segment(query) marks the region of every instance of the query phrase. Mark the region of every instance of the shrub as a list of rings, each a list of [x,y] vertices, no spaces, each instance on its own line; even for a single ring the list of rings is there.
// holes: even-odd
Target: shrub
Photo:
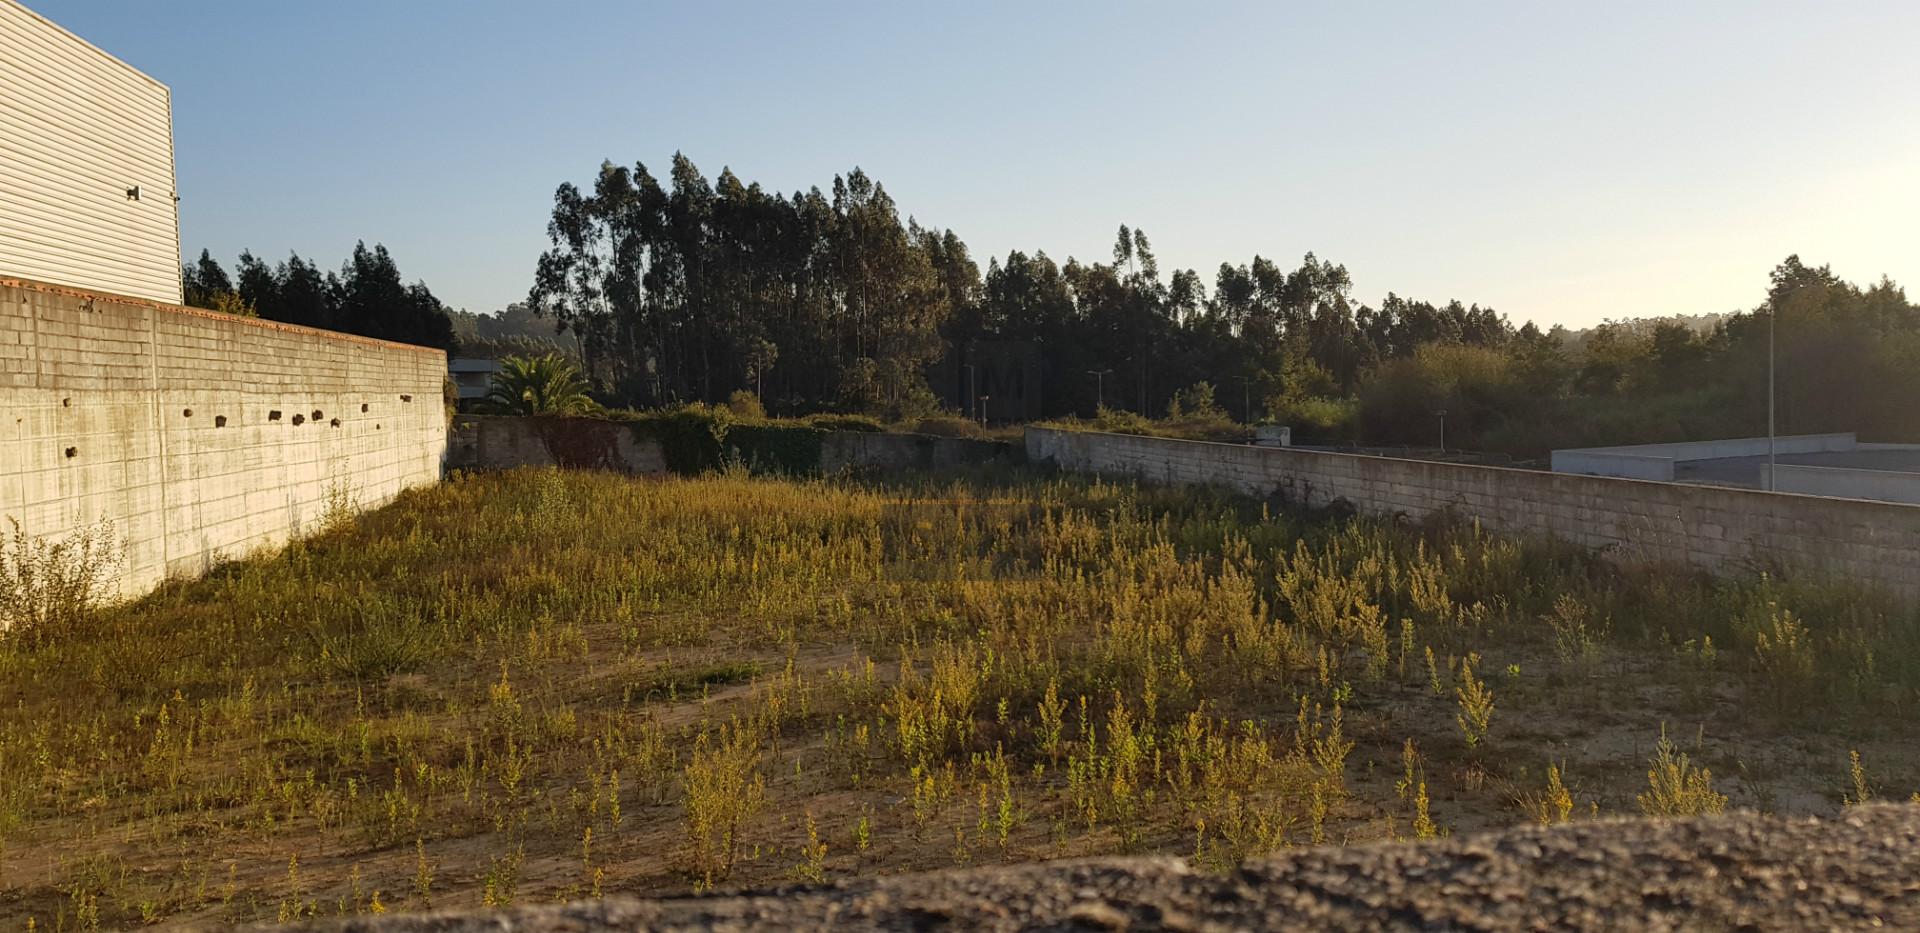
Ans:
[[[1300,397],[1288,398],[1276,397],[1267,401],[1265,423],[1290,426],[1295,442],[1335,443],[1353,439],[1357,405],[1353,400],[1325,397]]]
[[[810,425],[771,423],[733,425],[726,430],[723,440],[730,459],[736,459],[757,472],[772,472],[795,476],[810,474],[818,470],[821,457],[821,445],[826,431]]]
[[[17,520],[10,519],[12,535],[0,541],[0,637],[19,639],[28,643],[43,643],[73,629],[106,599],[121,561],[112,524],[104,521],[56,542],[27,534]]]
[[[1152,420],[1143,415],[1120,409],[1109,408],[1103,405],[1098,408],[1092,424],[1096,430],[1114,433],[1151,435],[1156,434]]]
[[[726,406],[733,415],[743,420],[756,421],[766,419],[766,411],[759,397],[752,392],[744,390],[737,390],[730,394]]]
[[[1461,686],[1455,691],[1460,711],[1456,718],[1468,748],[1475,747],[1487,737],[1494,708],[1493,695],[1482,680],[1475,676],[1473,668],[1480,660],[1478,654],[1471,654],[1462,660],[1460,667]]]
[[[1228,421],[1230,416],[1216,403],[1214,386],[1210,382],[1200,381],[1186,388],[1175,391],[1168,405],[1167,420],[1172,421],[1188,420],[1201,421]]]
[[[690,759],[684,770],[686,824],[691,867],[708,887],[728,876],[739,856],[743,831],[765,803],[766,781],[759,768],[762,753],[760,739],[751,726],[736,722],[723,727],[718,734],[703,732],[696,739]]]
[[[1230,442],[1239,442],[1246,439],[1248,430],[1221,413],[1196,416],[1182,406],[1178,419],[1171,417],[1157,421],[1130,411],[1101,407],[1092,420],[1069,419],[1042,423],[1046,426],[1067,430],[1089,430],[1112,433]]]
[[[1648,773],[1649,789],[1636,797],[1641,809],[1647,816],[1662,818],[1717,814],[1724,810],[1727,798],[1712,789],[1711,773],[1708,769],[1692,767],[1688,754],[1676,752],[1663,727]]]
[[[683,475],[696,475],[722,467],[725,450],[723,443],[732,423],[731,413],[725,408],[711,408],[703,404],[696,403],[676,409],[646,413],[637,417],[638,430],[660,442],[666,465],[671,472]]]
[[[421,665],[438,648],[432,635],[415,615],[403,607],[368,599],[363,594],[345,621],[329,626],[316,623],[309,629],[322,665],[342,677],[356,681],[380,680],[394,674],[409,672]]]
[[[214,295],[209,309],[222,313],[238,317],[258,318],[258,312],[253,304],[243,299],[237,292],[227,291],[223,291]]]
[[[1755,669],[1770,691],[1772,701],[1777,708],[1787,710],[1803,702],[1807,695],[1816,689],[1816,660],[1808,628],[1796,618],[1794,613],[1769,603],[1766,614],[1750,631],[1753,647]]]
[[[985,436],[985,431],[976,423],[968,419],[955,415],[937,415],[919,419],[911,423],[907,430],[913,433],[944,437],[965,438],[977,438]]]
[[[885,432],[886,426],[876,419],[866,415],[825,413],[812,415],[800,420],[804,423],[825,431],[852,431],[874,433]]]
[[[1438,442],[1438,411],[1445,410],[1448,447],[1474,448],[1480,446],[1489,432],[1507,420],[1523,416],[1539,406],[1507,356],[1497,350],[1463,345],[1430,345],[1421,348],[1414,356],[1383,363],[1362,386],[1355,413],[1359,430],[1366,440],[1373,443],[1426,445]]]

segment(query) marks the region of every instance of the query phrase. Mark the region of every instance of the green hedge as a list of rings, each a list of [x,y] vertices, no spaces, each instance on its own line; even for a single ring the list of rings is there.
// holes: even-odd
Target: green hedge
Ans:
[[[635,429],[644,436],[650,436],[660,443],[666,466],[673,474],[696,475],[722,467],[724,450],[722,443],[730,426],[730,419],[714,410],[689,407],[673,411],[645,413],[634,420]]]
[[[851,431],[871,433],[881,433],[887,430],[886,426],[873,417],[855,414],[817,414],[805,417],[804,422],[808,425],[826,431]]]
[[[741,424],[730,426],[722,440],[730,458],[736,458],[755,472],[773,472],[796,476],[819,472],[823,439],[828,432],[822,428],[804,425],[764,424]]]
[[[800,422],[743,422],[727,409],[703,406],[689,406],[678,409],[633,414],[628,420],[639,435],[659,442],[668,471],[681,475],[695,475],[720,469],[735,459],[757,472],[776,472],[794,476],[818,472],[824,435],[832,430],[868,430],[878,425],[869,419],[834,416]]]

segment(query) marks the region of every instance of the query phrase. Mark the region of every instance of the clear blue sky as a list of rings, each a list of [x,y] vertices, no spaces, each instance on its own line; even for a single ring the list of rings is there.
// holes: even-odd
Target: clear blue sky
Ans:
[[[1308,250],[1349,266],[1359,299],[1375,304],[1386,293],[1488,303],[1515,318],[1583,326],[1607,317],[1724,311],[1755,304],[1772,265],[1792,251],[1859,282],[1887,275],[1920,290],[1920,3],[1781,3],[875,4],[550,2],[25,0],[33,8],[173,87],[184,250],[231,260],[244,247],[276,260],[292,249],[333,267],[357,239],[386,242],[403,268],[453,305],[488,311],[525,296],[557,183],[588,180],[603,158],[664,171],[674,150],[684,151],[712,178],[724,167],[787,193],[861,165],[922,223],[956,229],[981,261],[1015,248],[1104,260],[1119,223],[1145,228],[1165,269],[1246,262],[1256,252],[1290,265]]]

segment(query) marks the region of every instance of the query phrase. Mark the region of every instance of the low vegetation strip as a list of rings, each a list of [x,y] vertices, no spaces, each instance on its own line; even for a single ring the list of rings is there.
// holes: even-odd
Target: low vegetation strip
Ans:
[[[527,470],[460,478],[335,525],[276,556],[237,563],[124,607],[43,615],[49,628],[0,640],[0,921],[48,930],[251,922],[698,891],[1059,858],[1175,854],[1207,873],[1297,845],[1443,837],[1522,822],[1559,823],[1622,815],[1672,819],[1737,807],[1829,817],[1868,800],[1906,800],[1920,784],[1920,632],[1910,611],[1860,591],[1759,577],[1725,579],[1598,561],[1582,550],[1497,537],[1469,527],[1295,513],[1250,498],[1005,469],[834,480],[767,479],[738,468],[687,479]]]
[[[833,929],[1013,931],[1043,929],[1211,931],[1265,929],[1362,931],[1456,929],[1485,931],[1584,930],[1870,930],[1920,927],[1920,897],[1911,881],[1920,871],[1920,807],[1874,806],[1832,821],[1788,820],[1745,814],[1662,823],[1610,819],[1577,826],[1520,828],[1434,843],[1319,848],[1249,862],[1234,873],[1199,873],[1175,859],[1121,858],[959,871],[838,883],[829,888],[645,901],[628,899],[526,908],[503,915],[449,914],[313,923],[312,933],[507,933]]]

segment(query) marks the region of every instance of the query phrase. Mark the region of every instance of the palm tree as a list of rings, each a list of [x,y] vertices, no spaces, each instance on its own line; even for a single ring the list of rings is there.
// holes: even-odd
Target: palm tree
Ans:
[[[584,415],[597,413],[599,406],[588,396],[588,386],[576,367],[555,353],[537,357],[508,357],[502,360],[502,369],[492,376],[489,391],[480,407],[485,413],[503,415]]]

